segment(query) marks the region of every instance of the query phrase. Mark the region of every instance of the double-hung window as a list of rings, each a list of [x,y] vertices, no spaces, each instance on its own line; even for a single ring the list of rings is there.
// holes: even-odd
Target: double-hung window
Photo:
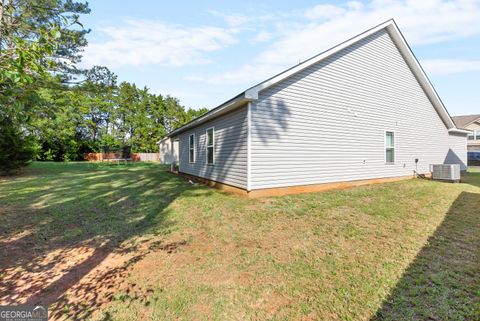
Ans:
[[[195,161],[195,134],[191,134],[189,137],[189,161],[190,163],[194,163]]]
[[[213,127],[206,130],[206,161],[208,165],[213,165],[214,163],[214,150],[215,144],[214,129]]]
[[[395,161],[395,145],[394,132],[389,131],[385,131],[385,162],[388,164],[393,164]]]

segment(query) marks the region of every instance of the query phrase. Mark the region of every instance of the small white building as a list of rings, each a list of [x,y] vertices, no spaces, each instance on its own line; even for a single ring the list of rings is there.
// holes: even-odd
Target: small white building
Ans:
[[[157,142],[159,145],[159,160],[161,164],[170,164],[175,163],[178,159],[178,140],[174,141],[169,138],[171,137],[166,137]]]
[[[276,190],[309,191],[318,190],[322,185],[336,183],[357,185],[361,182],[397,179],[430,173],[430,164],[460,164],[462,170],[466,169],[467,139],[468,130],[458,129],[394,21],[390,20],[338,45],[259,84],[248,89],[168,135],[170,141],[159,144],[165,151],[162,162],[177,161],[180,172],[240,189],[249,194],[266,195]]]

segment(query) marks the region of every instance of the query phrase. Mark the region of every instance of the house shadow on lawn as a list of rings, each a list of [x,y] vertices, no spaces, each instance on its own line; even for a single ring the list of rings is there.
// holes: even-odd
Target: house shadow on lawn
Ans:
[[[377,321],[382,320],[480,320],[480,194],[466,192],[462,192],[452,205],[443,222],[429,239],[427,244],[418,254],[414,261],[408,268],[383,305],[372,319]]]
[[[93,167],[89,164],[45,164],[13,180],[0,182],[0,223],[2,227],[2,238],[0,242],[0,303],[4,305],[21,304],[46,304],[50,306],[50,316],[54,319],[64,318],[85,319],[94,311],[109,301],[120,291],[135,291],[135,284],[128,284],[126,278],[130,267],[152,251],[163,251],[170,253],[187,244],[186,240],[163,244],[161,237],[170,233],[176,223],[170,212],[169,205],[180,196],[185,197],[205,196],[211,193],[209,189],[191,187],[187,182],[167,172],[165,168],[155,165],[104,167]],[[148,289],[142,289],[139,293],[148,293]]]

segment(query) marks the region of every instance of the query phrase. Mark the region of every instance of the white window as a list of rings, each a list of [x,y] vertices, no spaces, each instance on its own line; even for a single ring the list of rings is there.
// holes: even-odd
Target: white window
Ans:
[[[213,127],[206,130],[206,160],[207,164],[212,165],[214,164],[214,150],[215,142],[214,133],[214,129]]]
[[[468,134],[467,139],[470,140],[480,140],[480,130],[473,130],[473,133]]]
[[[189,137],[189,161],[190,163],[194,163],[195,161],[195,134],[191,134]]]
[[[395,161],[395,145],[394,132],[389,131],[385,131],[385,162],[388,164],[393,164]]]

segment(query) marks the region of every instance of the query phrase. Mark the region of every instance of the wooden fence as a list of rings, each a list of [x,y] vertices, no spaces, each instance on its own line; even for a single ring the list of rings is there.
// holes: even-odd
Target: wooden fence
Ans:
[[[139,161],[158,162],[159,160],[159,153],[134,153],[133,155],[132,153],[132,158],[135,157]]]
[[[97,161],[106,161],[114,159],[121,159],[122,157],[122,153],[87,153],[83,155],[85,160],[94,162]],[[137,161],[158,162],[159,160],[159,153],[132,153],[131,156],[131,160],[133,161]]]

